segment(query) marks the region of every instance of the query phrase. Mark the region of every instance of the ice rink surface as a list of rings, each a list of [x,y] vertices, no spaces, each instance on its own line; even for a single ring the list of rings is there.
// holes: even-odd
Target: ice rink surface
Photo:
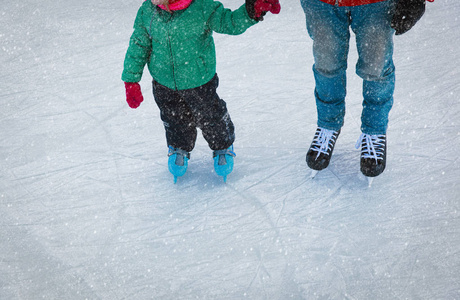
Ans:
[[[136,11],[142,1],[39,1],[4,2],[0,10],[0,299],[412,299],[460,299],[460,101],[460,1],[440,0],[427,4],[426,14],[413,30],[395,38],[396,91],[388,132],[388,169],[369,187],[359,171],[359,151],[353,147],[360,134],[361,80],[354,72],[357,51],[352,42],[349,58],[347,116],[329,168],[310,180],[305,155],[316,128],[316,111],[313,94],[311,41],[306,32],[304,15],[298,0],[283,0],[281,14],[268,16],[241,36],[215,35],[220,83],[218,93],[226,102],[236,127],[235,168],[225,184],[213,171],[211,151],[200,134],[190,160],[188,173],[175,184],[167,168],[167,151],[163,126],[151,92],[151,78],[146,70],[141,83],[146,101],[135,111],[126,105],[124,87],[120,77]],[[226,0],[223,4],[235,10],[242,2]]]

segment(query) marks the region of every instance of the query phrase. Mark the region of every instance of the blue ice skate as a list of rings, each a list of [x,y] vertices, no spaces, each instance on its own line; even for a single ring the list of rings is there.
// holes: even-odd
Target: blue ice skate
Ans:
[[[231,173],[233,169],[234,162],[234,158],[236,155],[233,150],[233,145],[229,147],[229,148],[221,150],[217,150],[213,151],[214,167],[216,174],[223,177],[224,182],[226,182],[227,175]]]
[[[169,155],[168,161],[168,165],[169,171],[173,174],[174,178],[174,183],[178,182],[177,181],[177,178],[184,175],[187,169],[188,165],[188,161],[190,158],[190,153],[184,150],[170,146],[169,145],[168,157]]]

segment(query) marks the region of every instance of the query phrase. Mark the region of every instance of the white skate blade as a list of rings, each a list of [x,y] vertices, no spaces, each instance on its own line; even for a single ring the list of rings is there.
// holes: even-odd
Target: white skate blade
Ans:
[[[368,182],[368,187],[370,188],[372,185],[374,178],[375,177],[366,177]]]
[[[311,179],[315,178],[316,174],[317,175],[319,171],[317,170],[312,170],[310,177]]]

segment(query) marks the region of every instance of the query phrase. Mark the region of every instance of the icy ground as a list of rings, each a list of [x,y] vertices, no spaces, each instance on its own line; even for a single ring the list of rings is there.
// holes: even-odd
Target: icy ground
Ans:
[[[354,73],[357,49],[351,48],[346,121],[329,168],[311,181],[304,157],[315,129],[316,117],[313,93],[311,42],[306,33],[303,13],[297,0],[283,0],[280,16],[267,15],[266,20],[237,37],[217,35],[219,95],[226,100],[237,130],[235,170],[225,184],[213,172],[211,152],[200,135],[188,172],[175,186],[167,168],[166,148],[162,124],[151,94],[150,77],[147,72],[141,82],[146,100],[136,111],[126,106],[120,74],[134,18],[141,0],[109,1],[22,0],[2,2],[0,16],[0,299],[460,299],[460,126],[460,1],[440,0],[428,4],[427,13],[412,31],[395,39],[397,75],[397,86],[388,135],[388,169],[368,188],[359,171],[359,152],[353,148],[360,133],[361,81]],[[243,2],[226,0],[227,7],[235,8]]]

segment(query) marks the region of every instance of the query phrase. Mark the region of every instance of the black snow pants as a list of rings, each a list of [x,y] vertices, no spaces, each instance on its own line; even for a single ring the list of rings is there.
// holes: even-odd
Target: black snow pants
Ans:
[[[197,136],[197,128],[201,129],[203,136],[212,150],[220,150],[225,149],[231,146],[235,140],[234,127],[227,109],[225,101],[219,98],[216,92],[219,81],[217,74],[209,82],[199,87],[185,90],[173,90],[153,81],[153,92],[155,100],[160,110],[162,120],[164,124],[166,135],[167,145],[190,152],[194,148]]]

